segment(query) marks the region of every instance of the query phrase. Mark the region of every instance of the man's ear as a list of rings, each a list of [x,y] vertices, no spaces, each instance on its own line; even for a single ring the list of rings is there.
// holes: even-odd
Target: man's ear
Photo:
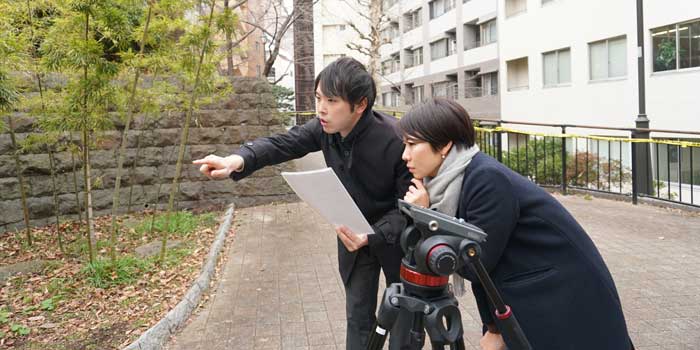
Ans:
[[[359,103],[355,105],[356,110],[359,115],[363,114],[366,109],[368,104],[367,99],[365,96]]]

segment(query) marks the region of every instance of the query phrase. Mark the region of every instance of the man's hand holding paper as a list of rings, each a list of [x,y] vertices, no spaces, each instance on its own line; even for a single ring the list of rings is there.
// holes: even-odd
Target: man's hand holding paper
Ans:
[[[357,234],[353,232],[347,226],[342,225],[336,227],[336,232],[339,238],[344,245],[348,251],[353,252],[360,249],[368,244],[368,234]]]

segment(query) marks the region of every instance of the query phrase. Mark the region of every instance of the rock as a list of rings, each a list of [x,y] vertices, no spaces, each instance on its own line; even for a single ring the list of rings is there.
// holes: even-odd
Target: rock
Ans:
[[[161,245],[161,241],[155,241],[144,245],[140,246],[135,249],[135,254],[141,258],[145,258],[149,257],[154,256],[160,253]],[[184,243],[178,240],[170,240],[166,245],[166,249],[171,249],[179,247]]]
[[[22,273],[23,274],[37,273],[42,271],[48,262],[44,260],[32,260],[30,261],[21,262],[4,266],[0,266],[0,285],[4,283],[9,277]]]
[[[31,322],[43,322],[45,320],[45,316],[43,316],[39,315],[41,316],[36,316],[28,318],[28,321]]]

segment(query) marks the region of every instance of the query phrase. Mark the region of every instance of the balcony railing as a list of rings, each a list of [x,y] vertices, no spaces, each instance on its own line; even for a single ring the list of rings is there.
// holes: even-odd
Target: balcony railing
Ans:
[[[464,49],[465,51],[480,47],[481,45],[481,41],[479,40],[475,41],[466,42],[464,45]]]

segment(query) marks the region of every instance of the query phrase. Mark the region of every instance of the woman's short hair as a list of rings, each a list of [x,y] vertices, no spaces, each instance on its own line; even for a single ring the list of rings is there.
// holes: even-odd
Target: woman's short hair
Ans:
[[[458,103],[454,101],[442,98],[432,98],[416,105],[409,110],[400,120],[398,124],[398,128],[402,137],[411,137],[428,142],[434,150],[438,150],[452,141],[454,145],[470,147],[474,145],[475,139],[475,133],[473,125],[467,111]]]

